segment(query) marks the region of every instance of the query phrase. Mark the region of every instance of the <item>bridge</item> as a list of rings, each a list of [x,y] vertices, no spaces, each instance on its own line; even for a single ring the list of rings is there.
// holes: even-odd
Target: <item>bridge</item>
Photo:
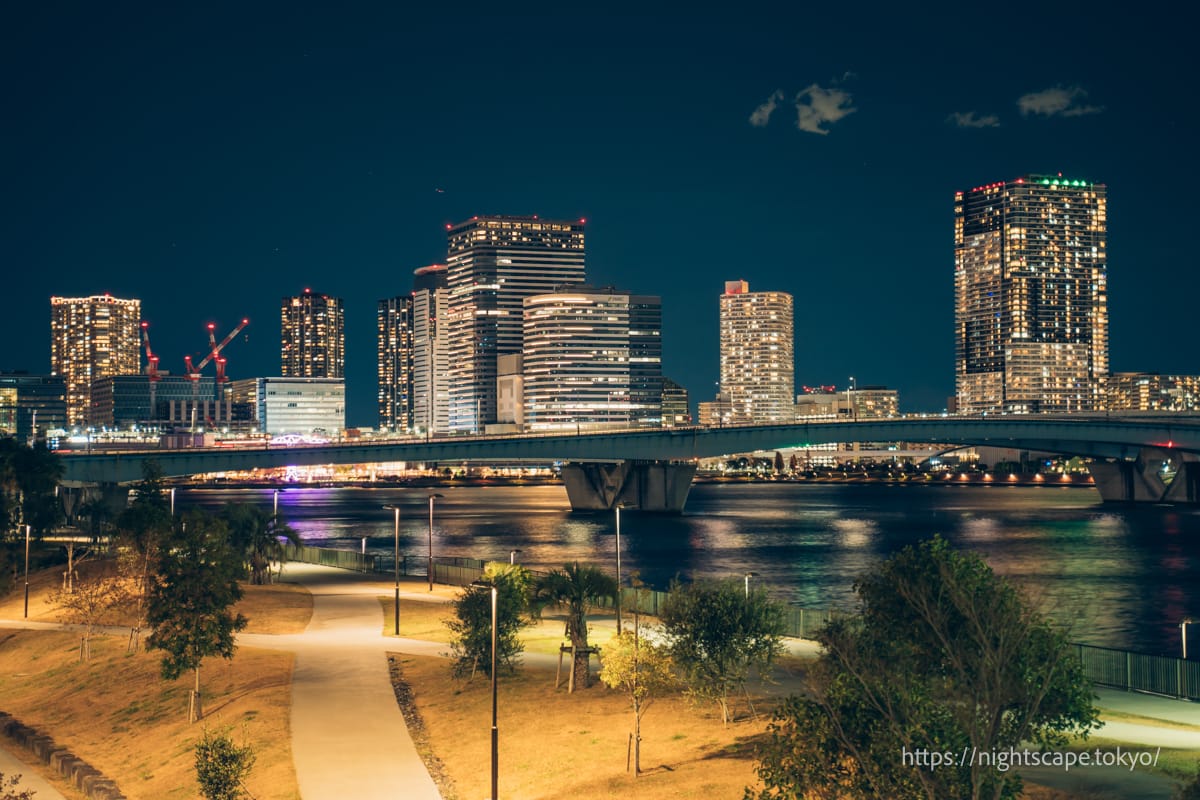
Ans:
[[[1116,501],[1200,503],[1200,414],[1163,414],[1150,416],[1059,415],[958,417],[954,416],[801,423],[789,425],[637,430],[543,434],[443,437],[316,445],[73,453],[64,457],[64,485],[125,485],[140,480],[144,461],[155,460],[166,477],[266,468],[344,464],[415,462],[465,463],[564,462],[563,477],[574,510],[604,510],[622,504],[658,511],[682,511],[699,458],[845,442],[899,442],[1028,449],[1096,459],[1091,468],[1102,499]],[[1176,476],[1167,484],[1160,471],[1166,462]]]

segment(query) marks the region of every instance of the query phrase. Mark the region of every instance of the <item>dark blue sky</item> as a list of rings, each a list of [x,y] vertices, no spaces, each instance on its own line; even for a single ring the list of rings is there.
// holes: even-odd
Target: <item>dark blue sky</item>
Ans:
[[[181,373],[185,354],[204,351],[209,320],[223,333],[247,316],[249,337],[226,350],[232,378],[279,373],[279,298],[309,288],[346,299],[350,424],[375,425],[375,301],[410,290],[412,269],[445,258],[445,223],[493,213],[588,219],[588,280],[664,297],[664,372],[691,389],[693,401],[711,398],[717,376],[717,297],[729,278],[796,295],[796,384],[884,384],[900,389],[903,410],[941,410],[953,389],[952,192],[1031,173],[1056,173],[1108,184],[1112,369],[1200,373],[1194,330],[1198,166],[1193,48],[1181,21],[1144,3],[1135,17],[1108,18],[1074,4],[949,6],[842,4],[839,10],[740,3],[712,13],[603,4],[446,4],[436,11],[412,12],[399,4],[190,6],[11,3],[1,14],[0,257],[11,300],[0,322],[4,345],[0,369],[49,370],[49,296],[104,293],[140,298],[163,367]]]

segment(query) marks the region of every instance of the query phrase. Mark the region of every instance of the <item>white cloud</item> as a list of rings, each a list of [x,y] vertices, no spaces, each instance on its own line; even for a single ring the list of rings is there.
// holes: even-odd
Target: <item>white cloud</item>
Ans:
[[[1024,95],[1016,101],[1021,114],[1027,116],[1031,114],[1046,116],[1057,116],[1072,117],[1098,113],[1105,109],[1101,106],[1091,106],[1082,104],[1088,93],[1078,86],[1072,87],[1057,86],[1045,90]]]
[[[834,123],[857,110],[851,105],[852,99],[850,94],[838,88],[825,89],[814,83],[796,95],[795,102],[797,113],[796,127],[801,131],[825,135],[830,132],[822,126]]]
[[[749,117],[750,124],[755,127],[763,127],[767,125],[772,114],[776,110],[778,102],[784,98],[784,94],[782,90],[777,90],[769,96],[767,100],[756,108]]]
[[[949,115],[947,122],[951,123],[960,128],[979,128],[1000,127],[999,117],[995,114],[979,115],[974,111],[968,112],[955,112]]]

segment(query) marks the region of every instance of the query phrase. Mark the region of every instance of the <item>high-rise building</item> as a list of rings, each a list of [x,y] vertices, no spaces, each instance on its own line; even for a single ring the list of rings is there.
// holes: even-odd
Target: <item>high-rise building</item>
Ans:
[[[120,299],[106,295],[74,298],[51,297],[51,374],[63,376],[66,384],[67,420],[69,425],[85,425],[89,423],[91,381],[108,376],[137,374],[140,370],[140,299]]]
[[[345,380],[340,378],[263,377],[231,381],[229,399],[234,405],[245,404],[251,408],[254,423],[259,431],[274,435],[293,434],[331,439],[339,436],[345,428]]]
[[[1020,413],[1089,411],[1103,408],[1103,382],[1108,370],[1107,256],[1106,247],[1106,186],[1057,176],[1030,175],[1011,181],[991,184],[955,193],[956,396],[959,413],[1003,412]]]
[[[378,301],[377,312],[377,366],[379,427],[395,432],[411,432],[413,423],[412,394],[412,382],[413,298],[409,295],[402,295]]]
[[[524,424],[527,430],[569,429],[592,426],[660,426],[662,418],[661,323],[661,298],[635,295],[614,289],[575,285],[524,299],[524,339],[523,370]]]
[[[726,281],[724,294],[720,298],[720,391],[728,399],[730,424],[789,424],[793,422],[794,390],[793,297],[789,294],[775,291],[751,292],[747,281]]]
[[[377,346],[379,425],[390,430],[406,432],[446,431],[448,418],[448,372],[449,362],[446,333],[441,322],[447,310],[446,266],[435,264],[415,270],[413,293],[379,301],[377,315]]]
[[[344,378],[345,362],[344,309],[342,299],[322,294],[315,294],[306,288],[301,296],[283,297],[281,307],[281,375],[287,377]]]
[[[449,374],[450,370],[449,341],[445,323],[449,296],[446,265],[435,264],[415,270],[412,297],[413,336],[412,341],[412,405],[415,428],[433,432],[446,432],[449,428]]]
[[[535,217],[482,216],[448,227],[447,279],[449,295],[446,313],[450,377],[449,394],[449,430],[480,431],[497,417],[497,357],[522,352],[523,309],[523,299],[553,291],[561,285],[583,283],[585,267],[584,221],[541,220]]]

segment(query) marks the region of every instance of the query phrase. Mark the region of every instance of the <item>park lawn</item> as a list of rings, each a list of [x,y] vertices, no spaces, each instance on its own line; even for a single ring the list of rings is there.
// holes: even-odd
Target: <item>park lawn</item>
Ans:
[[[750,719],[744,706],[739,707],[739,719],[724,727],[715,708],[695,708],[680,697],[656,700],[643,718],[642,775],[635,780],[625,767],[628,737],[632,729],[632,713],[625,695],[596,683],[573,694],[554,689],[555,670],[524,666],[511,676],[503,675],[498,683],[499,789],[502,796],[531,799],[571,797],[604,798],[740,798],[745,787],[755,783],[753,745],[765,730],[767,718]],[[454,785],[454,794],[446,793],[446,800],[466,800],[490,795],[490,682],[481,672],[471,681],[450,680],[450,664],[444,659],[396,654],[404,680],[410,685],[427,730],[432,751],[442,761]]]
[[[128,632],[93,636],[91,661],[79,663],[79,634],[73,631],[0,629],[0,709],[55,739],[115,781],[130,800],[198,797],[192,748],[205,729],[229,732],[236,743],[251,743],[258,758],[246,784],[256,800],[292,800],[299,797],[290,746],[290,701],[293,655],[241,646],[231,661],[208,658],[200,668],[205,721],[194,725],[186,721],[191,672],[170,683],[159,676],[160,654],[148,651],[127,655]],[[311,596],[299,586],[243,586],[245,596],[237,607],[250,621],[250,632],[286,632],[304,629],[311,614]],[[61,568],[30,574],[30,619],[59,622],[59,613],[45,600],[49,591],[61,585]],[[0,618],[22,619],[24,581],[0,601]],[[52,771],[29,756],[24,760],[53,781]]]

